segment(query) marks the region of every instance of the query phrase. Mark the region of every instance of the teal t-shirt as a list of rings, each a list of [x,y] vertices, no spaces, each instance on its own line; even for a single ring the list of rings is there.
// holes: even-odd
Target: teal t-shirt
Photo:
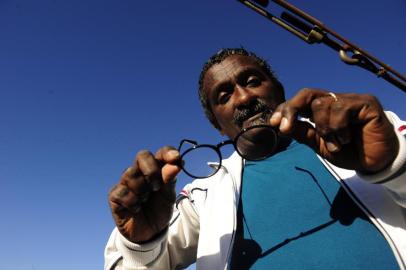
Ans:
[[[400,269],[386,240],[360,209],[349,197],[339,184],[322,164],[313,151],[306,146],[293,141],[286,149],[263,161],[255,162],[247,162],[244,168],[241,195],[238,212],[238,222],[231,262],[231,269],[291,269],[344,269],[348,270],[361,269]]]

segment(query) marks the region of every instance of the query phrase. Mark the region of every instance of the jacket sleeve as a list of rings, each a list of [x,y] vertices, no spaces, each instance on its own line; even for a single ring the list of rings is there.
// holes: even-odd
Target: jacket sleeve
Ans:
[[[389,192],[395,201],[402,207],[406,208],[406,123],[398,118],[394,113],[390,112],[386,112],[386,115],[393,125],[395,129],[399,143],[399,150],[397,155],[395,159],[392,164],[382,171],[375,174],[370,175],[366,175],[358,172],[357,173],[361,178],[371,183],[382,184]]]
[[[104,254],[105,261],[104,270],[122,270],[145,269],[181,269],[185,268],[196,260],[197,246],[199,231],[199,216],[192,197],[192,194],[188,192],[188,184],[178,197],[177,201],[174,207],[174,212],[168,229],[157,238],[152,241],[142,245],[131,242],[121,235],[117,228],[114,229],[107,243]]]

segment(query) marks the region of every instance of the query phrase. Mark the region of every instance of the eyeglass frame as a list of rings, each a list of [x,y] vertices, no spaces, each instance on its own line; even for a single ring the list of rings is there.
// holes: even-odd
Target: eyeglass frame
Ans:
[[[272,126],[263,124],[255,125],[243,129],[236,135],[234,140],[229,139],[221,142],[216,145],[208,144],[200,144],[196,141],[188,139],[183,139],[181,140],[177,149],[179,153],[184,143],[188,143],[192,145],[192,147],[188,148],[183,152],[181,154],[181,160],[183,160],[183,157],[190,152],[199,148],[209,148],[215,151],[215,152],[219,158],[218,164],[213,172],[207,176],[201,177],[203,176],[197,176],[190,173],[185,169],[183,161],[180,165],[183,172],[189,176],[196,179],[202,179],[210,177],[214,175],[219,171],[222,164],[223,157],[221,153],[220,148],[226,145],[233,145],[235,150],[243,159],[251,161],[258,161],[263,160],[271,156],[274,152],[278,143],[278,137],[277,132]],[[274,132],[275,140],[275,144],[272,150],[265,156],[258,159],[249,159],[245,157],[238,149],[236,143],[241,136],[245,133],[250,130],[254,129],[256,128],[268,128]]]

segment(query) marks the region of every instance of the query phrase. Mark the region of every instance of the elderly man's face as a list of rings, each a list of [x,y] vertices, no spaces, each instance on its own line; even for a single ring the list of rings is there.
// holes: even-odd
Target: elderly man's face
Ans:
[[[285,100],[283,90],[278,88],[255,60],[247,56],[237,55],[233,55],[226,58],[221,62],[212,66],[206,73],[203,81],[204,91],[207,96],[208,102],[218,124],[221,133],[233,139],[240,132],[242,128],[248,127],[252,125],[266,123],[276,106]]]

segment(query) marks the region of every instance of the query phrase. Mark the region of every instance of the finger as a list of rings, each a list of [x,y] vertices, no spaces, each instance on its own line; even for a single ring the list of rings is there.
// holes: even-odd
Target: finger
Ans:
[[[307,145],[316,151],[318,151],[319,136],[318,136],[314,127],[310,123],[301,121],[297,121],[295,128],[291,135],[293,138],[299,142]]]
[[[288,100],[287,104],[293,109],[299,113],[302,117],[310,118],[312,116],[311,105],[314,100],[318,98],[325,97],[332,99],[332,98],[327,91],[319,89],[308,88],[304,88],[299,91],[296,95],[289,100]]]
[[[156,159],[161,161],[165,163],[175,164],[179,162],[180,158],[180,154],[177,150],[177,149],[171,146],[166,146],[161,148],[156,152],[155,157]]]
[[[351,109],[355,102],[350,98],[345,97],[345,95],[340,95],[339,99],[335,96],[332,98],[327,96],[314,99],[311,105],[313,118],[317,131],[322,138],[328,151],[332,153],[335,153],[341,150],[342,145],[349,144],[352,138],[350,130],[352,126],[350,119],[352,111]]]
[[[343,99],[341,99],[332,103],[330,111],[331,114],[329,122],[330,127],[335,136],[338,142],[342,145],[349,144],[352,139],[350,128],[351,130],[351,125],[350,117],[351,115],[350,110],[345,109],[345,107]]]
[[[271,118],[270,119],[270,124],[274,127],[275,127],[279,128],[280,132],[284,134],[289,134],[292,132],[293,128],[294,122],[297,116],[297,109],[294,108],[289,105],[288,102],[286,102],[279,105],[274,112]]]
[[[126,186],[136,195],[142,197],[148,194],[152,189],[145,180],[144,176],[136,164],[135,165],[126,169],[122,175],[120,181],[120,183]]]
[[[333,100],[329,97],[320,97],[318,98],[313,99],[311,103],[312,119],[315,125],[316,129],[320,136],[325,137],[327,137],[331,132],[332,131],[330,127],[330,106]]]
[[[341,149],[341,145],[337,139],[334,135],[335,134],[330,134],[328,135],[323,137],[325,145],[327,149],[330,153],[335,153],[340,151]]]
[[[181,170],[181,169],[178,165],[166,164],[162,167],[162,178],[164,183],[167,184],[174,181],[175,180],[177,175]]]
[[[341,145],[345,145],[351,143],[352,139],[351,130],[350,132],[349,128],[344,128],[346,129],[341,129],[337,131],[335,135],[337,139]]]
[[[329,96],[322,96],[314,99],[311,104],[312,116],[317,132],[323,139],[325,146],[329,152],[334,153],[340,151],[341,145],[335,136],[335,132],[337,128],[344,124],[339,121],[331,120],[337,117],[332,113],[331,108],[332,104],[336,102],[335,97],[334,99]],[[331,125],[332,122],[336,122],[336,126]]]
[[[122,215],[124,211],[122,210],[127,210],[132,213],[135,214],[139,212],[141,203],[138,196],[135,195],[127,186],[120,184],[119,184],[113,188],[109,195],[109,199],[112,210],[115,214]]]
[[[165,184],[167,184],[174,181],[176,177],[177,174],[181,171],[181,167],[178,165],[181,164],[181,157],[179,152],[173,147],[169,146],[165,146],[158,150],[155,156],[158,160],[160,160],[166,164],[162,167],[161,173],[162,171],[162,179]]]
[[[271,118],[270,122],[272,126],[278,126],[281,133],[284,134],[289,134],[293,132],[298,115],[305,117],[311,117],[311,104],[314,99],[318,97],[329,96],[327,92],[322,90],[316,89],[310,89],[306,88],[301,90],[291,99],[281,104],[276,108],[275,112]]]
[[[141,175],[141,173],[135,163],[134,166],[131,166],[124,170],[123,174],[122,175],[120,180],[121,180],[123,184],[126,184],[128,180],[128,179],[132,179],[140,175]]]
[[[271,117],[269,123],[272,127],[274,127],[278,128],[280,124],[282,119],[282,115],[281,112],[274,112]]]
[[[312,119],[315,123],[318,134],[323,138],[322,142],[330,153],[335,153],[341,150],[342,146],[351,142],[351,134],[350,130],[351,126],[350,119],[351,113],[354,112],[354,105],[358,102],[357,99],[350,98],[345,95],[339,95],[329,93],[329,95],[315,98],[311,103],[312,115]]]
[[[338,152],[341,148],[341,144],[332,136],[321,137],[316,130],[310,123],[302,121],[297,121],[294,130],[291,135],[294,139],[301,143],[308,145],[310,147],[317,153],[324,157],[331,154],[328,153],[333,153]]]
[[[136,161],[136,166],[142,174],[145,181],[151,188],[154,191],[158,191],[162,184],[161,166],[156,158],[148,151],[141,151],[137,154]]]

